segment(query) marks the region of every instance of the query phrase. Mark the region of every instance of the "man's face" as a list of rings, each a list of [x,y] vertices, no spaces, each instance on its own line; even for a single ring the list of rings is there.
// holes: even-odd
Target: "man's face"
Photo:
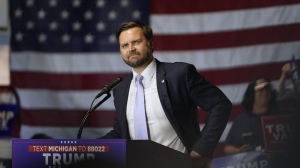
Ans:
[[[141,68],[145,67],[151,62],[152,58],[151,43],[146,40],[145,36],[144,36],[141,28],[132,28],[122,32],[119,37],[119,39],[120,51],[123,59],[126,64],[134,68]]]

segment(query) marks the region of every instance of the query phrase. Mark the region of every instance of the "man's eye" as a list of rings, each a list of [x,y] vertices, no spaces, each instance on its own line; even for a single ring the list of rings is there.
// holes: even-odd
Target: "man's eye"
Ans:
[[[135,41],[134,40],[133,44],[136,45],[141,43],[141,41],[139,40]]]
[[[126,44],[121,46],[123,48],[127,48],[128,45]]]

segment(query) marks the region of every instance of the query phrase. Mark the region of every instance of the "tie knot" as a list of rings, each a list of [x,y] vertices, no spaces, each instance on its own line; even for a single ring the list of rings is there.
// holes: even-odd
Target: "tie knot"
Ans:
[[[137,75],[136,77],[136,81],[141,82],[142,82],[143,78],[143,76],[141,75]]]

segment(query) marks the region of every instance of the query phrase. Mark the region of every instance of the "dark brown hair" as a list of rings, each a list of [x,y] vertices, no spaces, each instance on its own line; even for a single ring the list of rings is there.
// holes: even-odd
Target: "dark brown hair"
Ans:
[[[257,80],[261,79],[265,79],[269,84],[268,89],[270,89],[271,94],[271,98],[269,104],[269,111],[271,111],[275,113],[277,113],[278,109],[277,101],[276,100],[277,94],[275,90],[272,87],[269,80],[265,77],[255,77],[250,81],[244,94],[244,95],[241,105],[242,103],[242,107],[243,106],[247,113],[252,113],[254,101],[255,99],[255,87],[257,83]]]
[[[144,35],[147,40],[147,41],[152,43],[153,35],[152,28],[149,26],[141,22],[135,21],[131,21],[133,22],[127,22],[121,25],[117,31],[116,33],[116,37],[119,42],[119,37],[122,32],[129,29],[137,27],[142,29],[142,31]]]

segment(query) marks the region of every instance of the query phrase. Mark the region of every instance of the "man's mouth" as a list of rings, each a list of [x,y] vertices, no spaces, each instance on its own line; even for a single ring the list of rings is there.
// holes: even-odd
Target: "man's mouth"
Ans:
[[[129,53],[129,56],[139,55],[139,53],[137,52],[133,52]]]
[[[133,57],[134,58],[139,56],[139,53],[132,53],[131,54],[130,53],[128,57],[130,58]]]

